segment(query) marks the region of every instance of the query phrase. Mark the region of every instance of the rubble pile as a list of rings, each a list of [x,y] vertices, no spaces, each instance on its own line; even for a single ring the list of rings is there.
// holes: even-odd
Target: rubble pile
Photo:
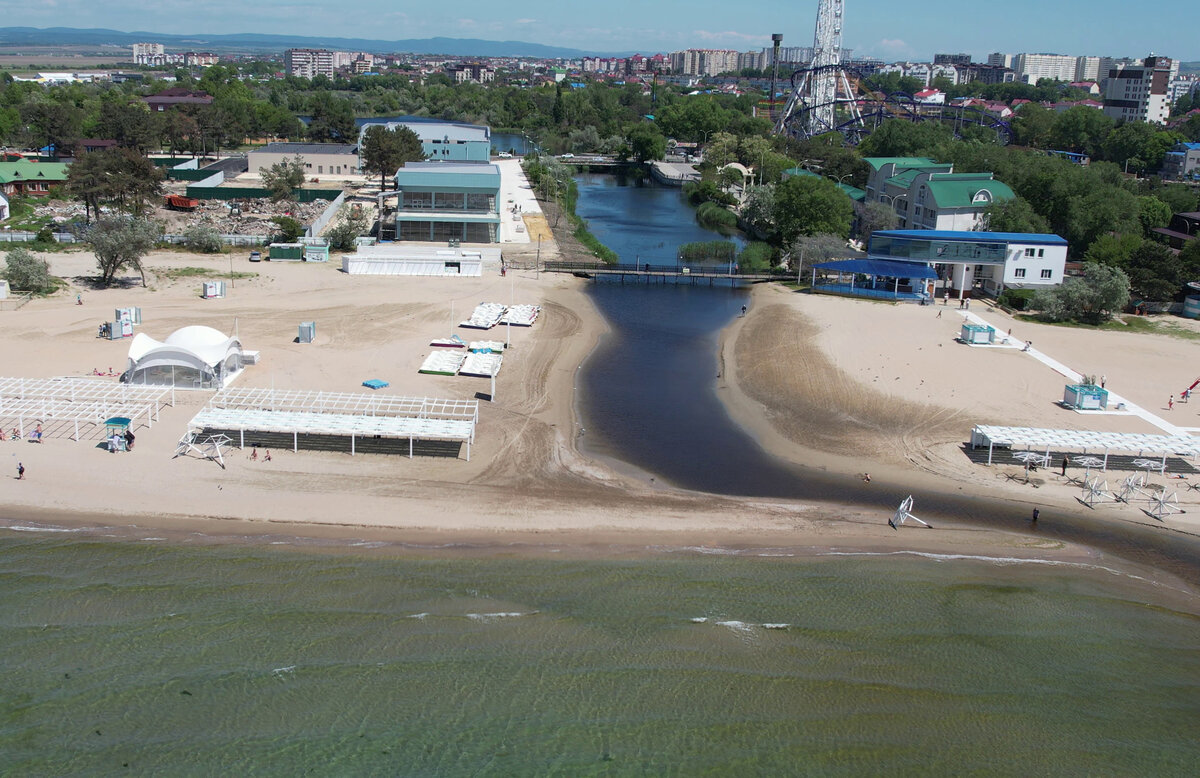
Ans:
[[[328,206],[330,201],[319,200],[309,203],[274,202],[266,198],[231,201],[202,200],[194,211],[188,212],[169,210],[160,202],[145,215],[163,224],[167,234],[182,234],[189,228],[199,225],[212,227],[222,234],[267,236],[277,231],[277,226],[270,220],[277,216],[290,216],[306,226],[315,221]],[[55,224],[64,225],[76,222],[83,223],[87,217],[83,203],[61,200],[53,200],[34,209],[34,217],[49,217]],[[101,210],[106,214],[115,212],[114,208],[103,206]]]

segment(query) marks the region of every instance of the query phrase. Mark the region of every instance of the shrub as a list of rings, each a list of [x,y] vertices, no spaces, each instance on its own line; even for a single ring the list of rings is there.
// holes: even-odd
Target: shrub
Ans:
[[[708,241],[683,244],[679,249],[679,259],[688,262],[713,262],[728,263],[734,260],[736,252],[736,244],[731,241]]]
[[[329,240],[332,249],[343,251],[349,251],[355,249],[355,239],[367,233],[369,227],[366,216],[358,205],[342,210],[337,224],[326,232],[326,236]]]
[[[27,249],[21,247],[12,249],[7,253],[5,276],[13,289],[25,291],[38,292],[48,291],[53,288],[53,282],[49,272],[48,263],[33,254]]]
[[[191,250],[201,253],[221,253],[224,248],[224,243],[218,231],[214,227],[203,225],[196,225],[184,231],[185,246]]]
[[[769,269],[774,263],[774,250],[769,244],[762,242],[753,242],[748,244],[738,256],[738,263],[741,270],[746,271],[757,271]]]
[[[698,224],[724,235],[729,235],[737,230],[737,215],[715,202],[704,202],[697,208],[696,217]]]
[[[273,237],[272,242],[289,243],[297,242],[295,241],[304,234],[305,228],[300,222],[293,218],[286,216],[275,216],[271,221],[276,224],[280,231]]]
[[[1032,303],[1036,295],[1036,291],[1031,289],[1007,289],[999,296],[999,301],[1001,305],[1020,311],[1025,311],[1032,307]]]

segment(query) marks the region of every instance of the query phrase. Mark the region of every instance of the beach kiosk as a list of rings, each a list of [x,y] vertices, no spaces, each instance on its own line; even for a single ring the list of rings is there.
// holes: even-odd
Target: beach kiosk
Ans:
[[[111,417],[105,421],[106,430],[105,435],[105,440],[108,452],[127,451],[127,442],[126,437],[131,423],[131,419],[124,417]]]
[[[1066,407],[1077,410],[1107,410],[1109,392],[1105,389],[1091,384],[1079,384],[1065,386],[1063,403]]]
[[[330,253],[330,244],[328,238],[316,237],[311,238],[300,238],[301,242],[304,247],[303,258],[304,262],[328,262]]]
[[[992,345],[995,341],[995,329],[991,326],[969,323],[964,323],[961,329],[960,338],[963,343],[970,345]]]
[[[224,298],[226,295],[226,281],[204,281],[201,287],[201,297],[205,299]]]
[[[302,322],[299,326],[297,343],[312,343],[315,339],[315,322]]]
[[[304,261],[304,245],[299,243],[271,243],[268,248],[268,261]]]
[[[142,315],[140,307],[127,307],[115,309],[114,318],[116,321],[129,322],[134,325],[138,325],[142,324]]]

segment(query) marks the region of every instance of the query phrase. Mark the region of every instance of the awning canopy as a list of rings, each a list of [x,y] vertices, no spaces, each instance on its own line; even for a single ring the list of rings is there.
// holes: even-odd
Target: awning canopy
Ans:
[[[844,259],[814,265],[815,269],[829,270],[840,272],[864,274],[868,275],[915,279],[937,279],[937,274],[926,264],[922,263],[890,261],[874,259]]]

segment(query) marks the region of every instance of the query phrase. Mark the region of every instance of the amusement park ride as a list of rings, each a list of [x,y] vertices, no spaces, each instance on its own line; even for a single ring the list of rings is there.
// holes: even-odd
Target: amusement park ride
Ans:
[[[913,121],[941,120],[952,123],[957,136],[965,126],[983,127],[995,131],[1005,143],[1011,137],[1010,124],[993,114],[972,107],[923,105],[907,93],[897,92],[887,94],[870,91],[864,84],[862,75],[841,62],[842,31],[845,6],[844,0],[820,0],[814,37],[813,60],[807,68],[796,70],[791,77],[791,92],[781,112],[775,114],[775,91],[773,78],[770,102],[776,133],[804,139],[831,132],[839,132],[851,144],[856,144],[887,119],[897,118]],[[775,67],[778,68],[779,36],[772,36],[775,43]]]

